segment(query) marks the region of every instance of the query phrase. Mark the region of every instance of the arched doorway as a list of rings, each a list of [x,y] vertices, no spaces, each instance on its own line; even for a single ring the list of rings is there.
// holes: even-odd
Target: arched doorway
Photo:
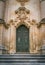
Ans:
[[[29,29],[24,25],[22,25],[18,27],[16,31],[16,52],[29,52]]]

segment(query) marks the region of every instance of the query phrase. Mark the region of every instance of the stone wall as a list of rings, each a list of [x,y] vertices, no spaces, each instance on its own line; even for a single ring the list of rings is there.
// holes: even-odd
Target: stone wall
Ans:
[[[19,25],[24,25],[29,28],[29,46],[30,44],[29,49],[30,53],[35,53],[33,54],[37,53],[35,54],[40,53],[41,53],[41,50],[40,50],[43,44],[45,44],[45,32],[44,34],[45,30],[45,24],[41,26],[40,25],[39,20],[40,22],[40,5],[39,0],[31,0],[28,2],[24,4],[26,5],[22,7],[20,4],[21,3],[16,2],[18,1],[13,0],[9,1],[11,0],[7,0],[5,6],[6,4],[6,8],[4,17],[5,23],[1,24],[0,25],[0,44],[2,45],[3,42],[3,45],[7,52],[6,53],[12,54],[16,53],[16,31],[17,27],[21,26]],[[3,4],[2,2],[1,6]],[[0,9],[0,11],[1,11],[1,10]],[[1,52],[2,54],[2,51]]]
[[[35,24],[31,26],[30,30],[30,34],[31,38],[30,36],[31,40],[30,39],[31,43],[30,41],[31,48],[30,46],[31,52],[32,53],[40,53],[40,51],[39,51],[41,46],[40,39],[40,32],[38,28],[37,29],[37,24],[36,26]]]

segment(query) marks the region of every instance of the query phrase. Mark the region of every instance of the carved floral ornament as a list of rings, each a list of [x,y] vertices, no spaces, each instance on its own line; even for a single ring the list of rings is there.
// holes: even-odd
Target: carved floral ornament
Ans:
[[[14,26],[18,25],[16,26],[24,24],[25,25],[29,27],[29,26],[37,24],[35,20],[33,19],[34,20],[30,21],[30,10],[26,9],[28,8],[23,7],[19,7],[15,12],[15,20],[11,19],[7,25],[8,29],[10,25],[14,25]]]
[[[30,21],[30,10],[29,10],[24,7],[20,7],[15,11],[16,19],[15,17],[15,22],[21,21],[22,22],[26,21],[26,20]]]

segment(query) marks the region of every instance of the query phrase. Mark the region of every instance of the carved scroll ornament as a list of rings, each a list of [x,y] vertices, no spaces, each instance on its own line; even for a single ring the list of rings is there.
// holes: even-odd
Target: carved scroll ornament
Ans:
[[[24,7],[19,7],[15,12],[16,17],[15,22],[21,21],[22,22],[26,20],[29,20],[30,22],[30,15],[29,17],[30,13],[30,10],[29,10]]]

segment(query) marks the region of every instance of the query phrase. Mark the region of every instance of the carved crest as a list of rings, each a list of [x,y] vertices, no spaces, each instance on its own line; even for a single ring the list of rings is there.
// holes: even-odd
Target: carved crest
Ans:
[[[30,10],[29,10],[24,7],[19,7],[15,12],[16,17],[15,22],[19,21],[23,22],[21,21],[24,21],[28,19],[29,20],[30,19],[29,15],[30,17],[29,13],[30,15]]]

